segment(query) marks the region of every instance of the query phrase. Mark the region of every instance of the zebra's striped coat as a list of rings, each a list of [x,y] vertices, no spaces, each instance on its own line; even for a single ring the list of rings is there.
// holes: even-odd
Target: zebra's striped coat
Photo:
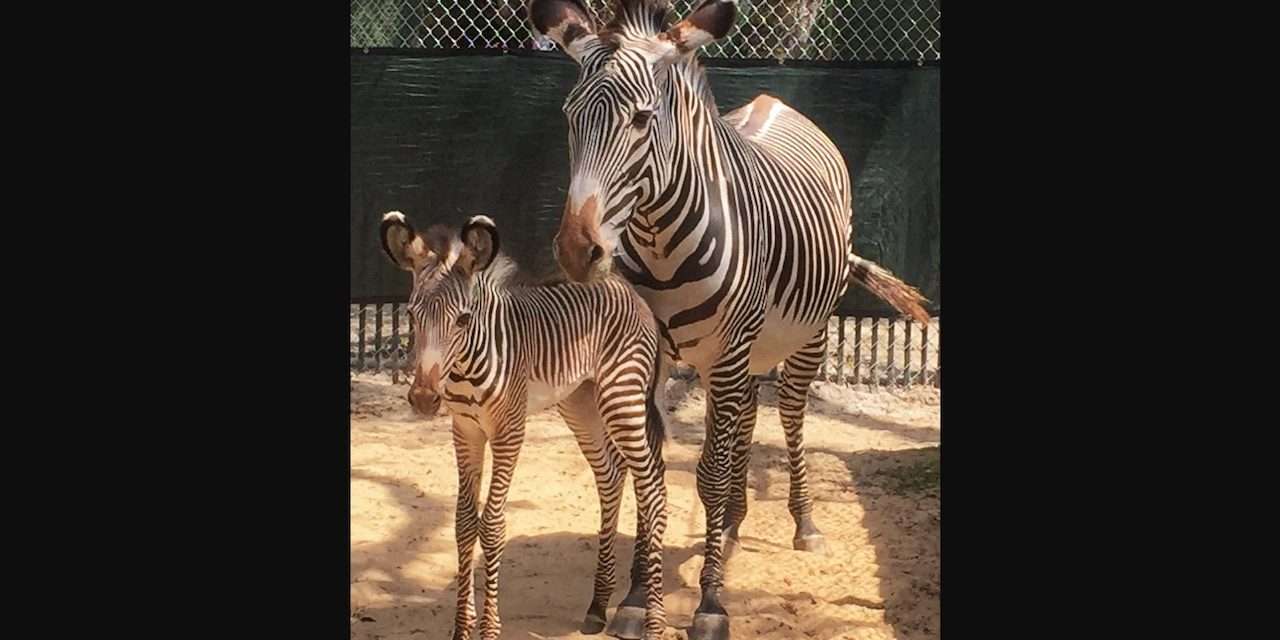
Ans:
[[[729,33],[737,11],[733,0],[706,0],[686,18],[670,26],[669,5],[661,0],[620,0],[611,23],[597,31],[589,12],[576,0],[531,0],[530,19],[536,29],[554,39],[582,68],[563,106],[568,122],[571,184],[555,245],[559,262],[570,277],[581,282],[613,269],[632,281],[665,330],[667,354],[695,366],[708,392],[707,437],[697,471],[698,489],[707,514],[705,558],[701,579],[703,598],[695,616],[690,640],[722,640],[728,637],[728,616],[719,602],[726,540],[733,541],[746,513],[746,471],[756,411],[756,375],[784,363],[778,398],[791,466],[790,510],[796,522],[795,547],[814,551],[823,547],[822,535],[812,521],[801,428],[808,390],[825,353],[827,321],[852,278],[918,319],[926,318],[919,294],[871,262],[852,254],[851,182],[845,162],[835,145],[814,123],[776,98],[764,95],[721,117],[705,75],[693,55],[698,48]]]
[[[607,606],[614,589],[614,543],[624,475],[629,470],[635,480],[638,517],[633,583],[644,592],[624,602],[613,622],[635,637],[659,638],[665,626],[662,592],[662,537],[667,516],[660,415],[648,403],[658,360],[656,324],[644,301],[619,277],[586,284],[567,282],[536,287],[516,284],[515,264],[498,252],[498,232],[488,217],[475,216],[458,237],[436,228],[421,236],[395,211],[383,218],[383,246],[391,260],[415,274],[409,309],[415,339],[416,375],[409,399],[421,413],[435,413],[441,398],[453,419],[453,433],[459,471],[457,538],[459,547],[458,604],[454,638],[469,638],[476,621],[471,593],[471,553],[478,537],[486,559],[486,596],[478,630],[485,640],[498,637],[497,575],[505,537],[504,505],[523,440],[525,417],[555,405],[569,425],[595,474],[602,516],[594,595],[583,624],[584,631],[595,633],[605,628]],[[493,455],[493,472],[483,514],[476,511],[486,443]]]

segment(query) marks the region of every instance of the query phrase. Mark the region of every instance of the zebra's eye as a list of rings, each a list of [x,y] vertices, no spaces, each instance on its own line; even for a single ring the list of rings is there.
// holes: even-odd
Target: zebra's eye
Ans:
[[[650,120],[653,114],[652,110],[637,110],[633,116],[631,124],[635,128],[640,129],[644,128]]]
[[[458,316],[455,322],[456,326],[460,328],[465,328],[469,326],[471,320],[472,314],[469,312],[464,312]]]

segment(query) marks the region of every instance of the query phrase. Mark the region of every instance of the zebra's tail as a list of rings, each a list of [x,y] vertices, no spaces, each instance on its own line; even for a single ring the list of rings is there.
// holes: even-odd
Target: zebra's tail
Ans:
[[[850,252],[849,257],[849,281],[858,283],[868,290],[888,303],[895,309],[920,323],[925,324],[929,323],[929,315],[922,305],[929,301],[918,290],[900,280],[890,272],[872,261],[858,256]]]
[[[665,384],[666,380],[659,380],[659,373],[662,368],[660,362],[655,361],[652,368],[651,383],[645,400],[646,416],[646,436],[650,447],[660,458],[664,442],[669,441],[669,435],[666,431],[665,424],[661,411],[656,403],[657,385]],[[663,354],[659,352],[656,360],[662,358]]]

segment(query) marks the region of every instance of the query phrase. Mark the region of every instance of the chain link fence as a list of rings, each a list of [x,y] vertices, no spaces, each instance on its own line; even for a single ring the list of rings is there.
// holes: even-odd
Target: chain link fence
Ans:
[[[701,57],[750,60],[793,60],[922,63],[940,61],[940,0],[738,0],[739,14],[737,27],[728,37],[703,49]],[[351,0],[350,47],[355,48],[429,49],[554,50],[554,42],[534,35],[526,19],[526,0]],[[829,321],[828,356],[818,378],[849,386],[890,387],[940,386],[940,318],[933,318],[927,327],[902,318],[834,315]],[[350,365],[353,372],[387,372],[405,383],[413,345],[403,299],[354,299],[351,305]],[[583,0],[602,25],[611,17],[614,0]],[[673,15],[684,16],[701,0],[673,0]]]
[[[726,38],[703,49],[702,57],[730,59],[933,63],[941,59],[941,0],[739,0],[738,27]],[[351,0],[350,47],[354,48],[497,49],[551,50],[556,46],[547,39],[535,36],[526,20],[526,0]],[[614,0],[583,0],[602,23],[609,19]],[[674,0],[674,15],[685,16],[699,0]]]

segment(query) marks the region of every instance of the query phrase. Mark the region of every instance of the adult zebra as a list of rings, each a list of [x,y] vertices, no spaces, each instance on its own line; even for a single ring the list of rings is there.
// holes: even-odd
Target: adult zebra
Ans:
[[[563,106],[568,120],[571,183],[555,247],[558,262],[570,277],[581,282],[613,267],[634,284],[662,325],[667,355],[695,366],[707,390],[707,436],[697,471],[697,488],[708,515],[700,600],[689,639],[720,640],[729,637],[729,619],[718,598],[723,582],[723,538],[734,539],[747,511],[745,481],[756,412],[756,376],[785,361],[777,398],[789,452],[791,483],[788,507],[797,525],[793,543],[796,549],[819,550],[825,543],[811,517],[801,427],[808,390],[825,353],[827,321],[852,279],[919,321],[927,321],[922,295],[877,265],[852,253],[851,183],[845,163],[837,148],[815,124],[777,99],[764,94],[722,118],[694,52],[729,33],[737,12],[733,1],[708,0],[672,27],[663,0],[620,0],[611,23],[597,31],[588,11],[576,0],[530,0],[529,15],[535,29],[556,41],[582,68]]]

